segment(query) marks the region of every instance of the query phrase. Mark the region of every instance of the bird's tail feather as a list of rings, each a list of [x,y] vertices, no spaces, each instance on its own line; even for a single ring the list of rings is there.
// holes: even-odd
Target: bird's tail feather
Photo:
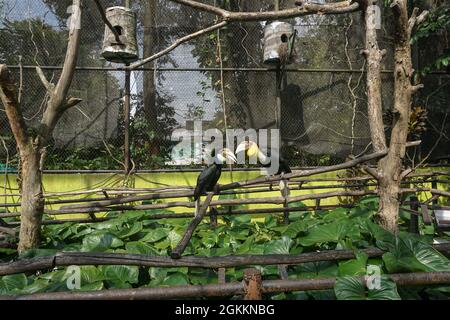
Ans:
[[[283,197],[287,197],[291,194],[290,193],[288,182],[287,180],[280,180],[279,185],[280,190]]]
[[[195,201],[195,216],[197,216],[199,212],[200,208],[200,198],[196,200]]]

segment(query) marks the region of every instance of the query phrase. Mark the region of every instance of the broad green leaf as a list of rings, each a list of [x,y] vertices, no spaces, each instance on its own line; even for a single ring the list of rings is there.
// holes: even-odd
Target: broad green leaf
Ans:
[[[137,266],[128,266],[120,265],[122,266],[115,265],[103,267],[103,274],[105,278],[115,283],[124,282],[134,284],[138,283],[139,269]]]
[[[304,246],[311,246],[323,243],[332,242],[337,242],[345,236],[348,231],[348,224],[341,221],[330,223],[329,224],[321,225],[312,228],[306,236],[299,239],[299,243]]]
[[[167,237],[168,234],[170,230],[165,228],[157,228],[159,229],[143,230],[148,233],[142,238],[139,240],[142,242],[147,242],[151,243],[156,242],[166,237]]]
[[[79,269],[81,269],[81,284],[82,286],[99,282],[100,281],[104,280],[103,272],[96,267],[94,266],[83,266]]]
[[[167,241],[168,239],[171,248],[174,249],[178,244],[181,241],[182,237],[182,233],[181,231],[177,232],[175,230],[171,230],[168,234],[167,237]]]
[[[175,273],[168,276],[164,279],[162,283],[163,285],[172,286],[188,285],[189,283],[189,281],[186,275],[182,273]]]
[[[79,291],[83,292],[94,291],[99,291],[104,289],[104,285],[102,281],[97,282],[91,283],[84,285],[81,286]]]
[[[441,272],[450,271],[450,261],[428,244],[421,241],[417,238],[406,234],[400,234],[396,239],[394,245],[391,250],[383,255],[383,260],[387,269],[390,273],[406,271],[410,271],[415,272],[420,271]]]
[[[337,278],[336,283],[334,289],[336,296],[338,300],[399,300],[401,299],[397,291],[396,284],[388,278],[381,275],[378,288],[368,289],[366,288],[365,284],[361,281],[359,277],[341,277]]]
[[[254,242],[254,240],[255,236],[251,236],[247,238],[244,243],[241,244],[236,250],[236,254],[242,254],[249,253]]]
[[[119,238],[110,233],[105,233],[101,232],[101,233],[92,234],[85,237],[82,242],[83,243],[82,247],[82,251],[87,252],[103,252],[109,249],[114,248],[120,247],[124,244]]]
[[[356,253],[356,259],[352,259],[344,262],[339,262],[339,275],[342,276],[358,276],[365,275],[366,273],[366,266],[368,258],[368,255],[364,253]]]
[[[321,278],[334,277],[338,276],[338,268],[337,263],[329,261],[322,261],[320,262],[316,262],[304,263],[294,267],[295,273],[293,273],[296,278]]]
[[[281,238],[283,239],[270,241],[265,247],[264,252],[266,254],[288,254],[290,253],[290,249],[292,246],[294,242],[292,239],[286,236],[284,236]]]
[[[284,235],[294,239],[300,232],[304,232],[306,231],[308,226],[307,225],[303,220],[299,220],[295,222],[290,224],[289,225],[284,231],[281,231],[282,235]]]
[[[22,274],[17,274],[4,276],[0,278],[0,293],[6,294],[7,293],[14,290],[14,291],[19,290],[20,290],[26,287],[28,283],[28,280],[24,273],[20,273]]]
[[[27,286],[21,290],[20,291],[21,294],[32,294],[40,292],[44,292],[49,286],[49,281],[44,279],[35,279],[33,283]]]
[[[130,242],[126,244],[126,249],[127,253],[137,254],[152,255],[159,255],[159,252],[151,246],[147,244],[140,241],[136,241],[138,242]]]
[[[143,228],[142,222],[136,222],[131,225],[131,226],[127,228],[124,228],[115,234],[115,235],[121,239],[125,239],[140,232]]]

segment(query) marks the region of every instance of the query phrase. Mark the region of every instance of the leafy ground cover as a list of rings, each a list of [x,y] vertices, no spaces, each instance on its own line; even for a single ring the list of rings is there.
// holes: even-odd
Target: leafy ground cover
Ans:
[[[212,227],[207,219],[199,226],[184,254],[205,257],[244,254],[296,254],[320,250],[353,249],[357,257],[351,260],[308,263],[288,267],[290,279],[338,277],[334,290],[312,291],[270,295],[268,299],[448,299],[450,295],[450,286],[398,287],[386,275],[390,273],[436,271],[450,271],[450,261],[431,247],[435,234],[432,227],[421,227],[421,236],[411,235],[404,231],[409,219],[409,213],[402,213],[401,226],[402,231],[396,238],[372,221],[378,205],[376,197],[364,197],[356,207],[351,209],[340,208],[330,211],[291,213],[291,222],[288,226],[281,223],[281,216],[268,216],[258,219],[247,215],[223,217],[217,227]],[[28,251],[18,257],[14,250],[0,249],[0,262],[50,255],[60,251],[103,252],[128,253],[167,256],[181,238],[190,219],[173,219],[145,220],[147,214],[167,213],[171,211],[154,210],[108,214],[112,219],[101,223],[50,225],[44,227],[44,243],[40,249]],[[82,266],[81,271],[81,291],[126,288],[205,284],[218,283],[216,270],[196,268],[154,268],[131,266]],[[11,275],[0,277],[0,294],[29,294],[41,292],[68,291],[66,280],[71,274],[67,268],[57,268],[36,273]],[[381,271],[381,281],[378,289],[369,290],[354,277],[369,274],[374,267]],[[370,258],[359,250],[368,247],[377,247],[387,251],[381,258]],[[242,281],[243,268],[227,268],[226,273],[227,281]],[[264,279],[279,279],[277,266],[258,267],[262,272]],[[449,239],[449,233],[439,236]]]

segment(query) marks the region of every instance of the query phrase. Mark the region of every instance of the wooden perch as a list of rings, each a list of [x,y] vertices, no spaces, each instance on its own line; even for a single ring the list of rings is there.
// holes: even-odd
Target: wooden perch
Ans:
[[[246,294],[246,288],[244,283],[234,282],[223,284],[189,285],[166,287],[120,289],[115,289],[86,292],[73,291],[69,292],[59,292],[37,293],[29,295],[0,296],[0,299],[11,300],[121,300],[134,299],[147,300],[154,299],[156,300],[171,299],[217,297],[223,297],[242,296]],[[265,280],[260,282],[259,286],[260,294],[266,294],[283,292],[304,291],[333,289],[337,280],[334,276],[330,278],[322,278],[278,280]],[[426,286],[450,283],[450,272],[419,272],[415,273],[411,273],[391,274],[387,275],[397,286],[408,286],[419,285]],[[365,276],[361,276],[356,278],[361,285],[365,285],[367,280]]]
[[[197,257],[185,256],[178,259],[173,259],[169,257],[137,254],[109,253],[71,252],[60,252],[50,256],[25,259],[7,263],[0,263],[0,276],[50,269],[57,267],[61,267],[75,265],[81,266],[90,265],[121,265],[151,267],[179,267],[210,268],[212,269],[238,267],[256,265],[295,265],[303,263],[325,261],[352,259],[356,256],[354,250],[326,250],[328,251],[302,253],[294,255],[290,254],[252,255],[240,255],[208,257]],[[383,255],[384,251],[377,248],[367,248],[359,251],[366,253],[370,257],[379,257]],[[450,243],[432,245],[434,249],[441,252],[450,252]]]
[[[171,254],[172,259],[180,259],[192,236],[195,230],[202,220],[205,215],[215,193],[209,193],[206,199],[202,205],[198,213],[191,222],[187,228],[185,234]]]

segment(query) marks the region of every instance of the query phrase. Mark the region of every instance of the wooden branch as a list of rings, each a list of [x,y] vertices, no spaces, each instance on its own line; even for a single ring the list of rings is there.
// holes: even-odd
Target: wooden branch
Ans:
[[[224,27],[230,22],[243,21],[262,21],[291,18],[311,14],[341,14],[355,11],[359,9],[359,3],[350,1],[344,1],[336,3],[323,4],[323,5],[308,3],[301,7],[284,10],[267,12],[232,12],[196,1],[188,0],[170,0],[183,5],[189,6],[195,9],[213,14],[221,17],[222,21],[212,26],[198,31],[181,38],[165,49],[151,56],[136,62],[124,69],[129,70],[133,70],[153,61],[170,52],[180,45],[197,37],[207,34]]]
[[[61,113],[64,112],[69,109],[77,105],[83,101],[82,99],[71,97],[69,97],[66,101],[61,108]]]
[[[185,234],[171,254],[172,259],[180,259],[192,236],[195,230],[200,223],[204,217],[211,202],[214,195],[214,193],[209,193],[206,199],[199,210],[198,214],[196,215],[187,228]]]
[[[6,65],[0,65],[0,97],[5,109],[9,122],[12,132],[18,145],[20,149],[24,150],[28,146],[29,140],[28,129],[23,116],[22,111],[18,102],[16,94],[16,87],[11,77],[11,75]]]
[[[18,236],[17,235],[17,231],[13,229],[1,226],[0,227],[0,232],[8,234],[14,237]]]
[[[192,285],[168,287],[145,288],[129,289],[115,289],[86,292],[60,292],[38,293],[30,295],[17,296],[0,296],[1,300],[124,300],[135,299],[148,300],[153,299],[158,300],[196,298],[241,296],[245,294],[245,284],[237,282],[232,283],[199,285]],[[260,285],[261,294],[271,293],[333,289],[336,282],[336,277],[330,278],[318,278],[295,280],[268,280],[262,281]],[[397,286],[410,286],[417,285],[426,286],[450,283],[450,272],[419,272],[415,273],[411,273],[391,274],[387,275]],[[356,277],[363,286],[366,282],[366,276]]]
[[[381,78],[381,63],[383,56],[382,51],[379,49],[377,37],[377,32],[375,23],[376,13],[373,6],[367,5],[365,9],[366,46],[364,51],[367,62],[367,82],[368,114],[372,145],[376,152],[387,149],[383,120]],[[369,172],[368,173],[379,179],[379,174],[375,171]]]
[[[372,168],[367,165],[361,165],[361,168],[369,174],[374,178],[377,180],[381,177],[380,176],[378,173],[376,169]]]
[[[55,86],[54,84],[49,82],[44,74],[42,69],[38,66],[37,65],[36,70],[38,75],[42,83],[47,90],[47,91],[51,97],[54,93]]]
[[[115,38],[117,44],[122,45],[123,45],[123,43],[118,32],[117,31],[112,25],[110,21],[108,19],[106,15],[105,10],[99,0],[94,0],[95,3],[103,21],[113,34]]]
[[[186,42],[206,34],[208,34],[227,25],[229,23],[226,21],[222,21],[209,27],[198,31],[181,38],[177,40],[171,45],[165,49],[149,57],[136,62],[125,68],[127,70],[133,70],[138,68],[159,58],[169,53],[182,44]]]
[[[207,268],[212,269],[238,267],[256,265],[295,265],[303,263],[325,261],[344,260],[356,258],[354,250],[327,250],[327,251],[303,253],[295,255],[271,254],[273,255],[238,255],[228,256],[206,257],[185,256],[178,259],[173,259],[169,257],[134,254],[110,253],[68,252],[61,252],[51,256],[26,259],[16,261],[8,263],[0,263],[0,276],[51,269],[57,267],[61,267],[75,265],[81,266],[90,265],[121,265],[151,267],[184,267]],[[367,254],[370,257],[380,257],[386,252],[377,248],[368,248],[359,251]],[[450,244],[446,243],[442,244],[436,244],[432,247],[439,252],[450,252]]]
[[[335,3],[318,4],[312,3],[306,3],[299,7],[276,11],[262,12],[232,12],[213,6],[191,0],[171,0],[174,2],[185,5],[198,10],[214,14],[229,22],[240,21],[262,21],[293,18],[305,15],[316,14],[339,14],[352,12],[359,9],[359,5],[357,2],[347,1],[343,1]]]
[[[68,44],[64,63],[60,77],[47,104],[47,107],[41,121],[40,134],[42,138],[41,144],[45,142],[45,141],[53,131],[59,119],[64,111],[68,109],[66,108],[79,100],[70,100],[66,101],[67,95],[72,82],[75,71],[79,53],[81,29],[80,25],[77,22],[81,23],[81,0],[73,0],[72,5],[73,10],[71,20],[68,39]]]
[[[220,191],[242,187],[256,184],[260,183],[275,182],[279,181],[282,179],[288,180],[293,178],[302,177],[323,173],[328,172],[351,168],[359,164],[384,157],[388,152],[388,150],[384,150],[382,151],[360,157],[341,164],[330,166],[326,166],[313,169],[295,172],[281,176],[270,176],[258,178],[241,182],[237,182],[219,186]]]

